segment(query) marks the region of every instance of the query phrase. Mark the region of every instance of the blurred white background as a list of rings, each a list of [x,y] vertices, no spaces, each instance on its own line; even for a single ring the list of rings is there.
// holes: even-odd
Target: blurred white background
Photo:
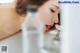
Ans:
[[[0,0],[0,3],[8,3],[16,1],[17,0]]]

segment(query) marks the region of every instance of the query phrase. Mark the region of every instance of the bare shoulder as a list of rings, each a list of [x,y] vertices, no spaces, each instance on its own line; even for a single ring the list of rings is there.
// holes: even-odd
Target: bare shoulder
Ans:
[[[6,4],[7,5],[3,4],[1,5],[0,6],[0,39],[7,37],[19,31],[20,30],[20,26],[23,20],[23,17],[19,15],[16,11],[16,7],[15,9],[16,5],[14,4],[10,4],[12,5]]]

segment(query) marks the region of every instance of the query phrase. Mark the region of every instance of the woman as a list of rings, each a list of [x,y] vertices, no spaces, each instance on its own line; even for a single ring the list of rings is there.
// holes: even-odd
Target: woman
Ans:
[[[43,22],[45,25],[45,30],[50,30],[48,29],[52,28],[52,25],[53,27],[55,23],[58,23],[58,19],[59,9],[58,0],[18,0],[16,8],[17,8],[17,11],[21,16],[22,14],[25,18],[25,16],[27,12],[27,6],[28,4],[37,5],[38,7],[38,11],[40,18]]]
[[[6,13],[0,13],[0,17],[1,15],[0,20],[0,39],[2,39],[11,35],[19,31],[20,29],[21,31],[20,26],[21,24],[24,19],[25,16],[27,12],[27,7],[26,9],[28,3],[29,4],[33,4],[38,5],[39,9],[38,7],[38,13],[39,11],[40,18],[43,22],[45,25],[45,30],[49,30],[54,24],[54,23],[58,23],[58,18],[59,8],[58,1],[54,0],[18,0],[17,3],[17,5],[13,4],[11,5],[7,5],[10,7],[4,7],[3,9],[1,5],[0,10],[3,12],[5,11]],[[6,6],[5,4],[4,6]],[[6,9],[8,10],[5,10]]]

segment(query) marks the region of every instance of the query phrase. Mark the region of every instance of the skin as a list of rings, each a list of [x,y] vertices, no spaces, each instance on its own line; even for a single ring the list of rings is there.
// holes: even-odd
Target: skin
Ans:
[[[48,29],[49,31],[49,28],[55,24],[53,23],[58,23],[58,18],[59,8],[58,1],[54,0],[49,0],[51,1],[48,1],[39,8],[38,11],[41,19],[45,25],[45,29],[47,30]],[[50,27],[47,28],[46,27],[46,25]]]
[[[15,8],[16,10],[15,5],[15,3],[11,3],[7,4],[4,4],[0,5],[0,40],[7,37],[12,35],[13,34],[14,34],[20,30],[20,26],[23,20],[23,17],[19,16],[16,11]]]

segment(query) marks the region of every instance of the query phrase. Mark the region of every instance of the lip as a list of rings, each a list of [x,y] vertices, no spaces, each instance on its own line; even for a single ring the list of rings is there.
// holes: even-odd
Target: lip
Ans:
[[[50,30],[51,26],[52,25],[45,25],[46,29],[46,31]]]

